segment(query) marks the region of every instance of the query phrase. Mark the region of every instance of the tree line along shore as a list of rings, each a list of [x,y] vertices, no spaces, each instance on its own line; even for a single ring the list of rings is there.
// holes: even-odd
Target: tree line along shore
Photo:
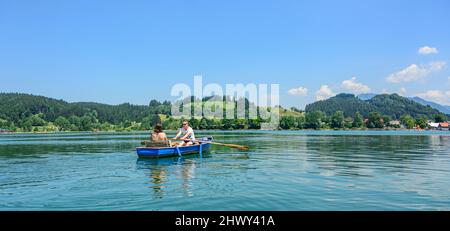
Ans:
[[[176,119],[171,116],[172,104],[167,101],[161,102],[153,100],[147,105],[135,105],[129,104],[111,105],[96,103],[71,103],[46,97],[15,93],[0,93],[0,132],[46,132],[69,131],[150,131],[155,124],[161,123],[166,130],[175,130],[179,128],[181,123],[184,118]],[[372,111],[375,107],[369,107],[347,94],[334,97],[328,100],[317,102],[307,106],[305,111],[294,108],[285,108],[279,107],[280,116],[278,129],[287,130],[314,129],[423,129],[429,128],[428,122],[443,122],[448,120],[448,116],[435,110],[407,101],[408,105],[394,105],[399,108],[406,108],[412,112],[391,109],[392,105],[379,106],[385,111]],[[185,118],[190,121],[190,126],[198,130],[222,130],[261,129],[261,124],[270,121],[261,119],[250,119],[247,114],[246,119]],[[392,104],[392,97],[397,99],[398,95],[391,96],[387,95],[387,103]],[[253,106],[247,100],[246,107]],[[349,107],[349,100],[353,104],[353,108]],[[386,112],[395,110],[396,114]],[[341,103],[343,110],[338,110]],[[225,105],[229,99],[224,99]],[[329,109],[337,108],[334,112]],[[376,102],[380,105],[380,98]]]

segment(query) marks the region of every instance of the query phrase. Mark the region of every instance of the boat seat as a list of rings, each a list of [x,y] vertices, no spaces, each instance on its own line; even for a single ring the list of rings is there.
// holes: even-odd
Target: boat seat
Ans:
[[[153,141],[145,141],[145,147],[170,147],[170,141],[155,142]]]

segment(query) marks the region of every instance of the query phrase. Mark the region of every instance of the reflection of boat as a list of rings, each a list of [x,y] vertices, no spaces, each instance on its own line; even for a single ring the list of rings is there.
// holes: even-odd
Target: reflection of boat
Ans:
[[[199,144],[182,147],[140,147],[136,148],[137,154],[140,158],[147,158],[147,157],[151,158],[160,157],[181,156],[189,154],[195,154],[199,153],[201,154],[205,151],[209,149],[211,144],[209,143],[201,143]],[[213,137],[206,137],[201,140],[204,141],[209,142],[213,141]]]
[[[172,157],[174,158],[138,158],[136,163],[139,170],[140,169],[152,169],[156,167],[163,166],[168,166],[181,163],[181,161],[185,158],[176,157]]]
[[[192,193],[190,180],[195,177],[195,171],[198,158],[196,155],[189,155],[191,156],[162,158],[138,158],[136,164],[137,169],[143,171],[146,176],[151,180],[148,183],[153,192],[154,199],[161,199],[166,196],[167,192],[166,191],[169,185],[177,184],[187,196],[192,196]]]

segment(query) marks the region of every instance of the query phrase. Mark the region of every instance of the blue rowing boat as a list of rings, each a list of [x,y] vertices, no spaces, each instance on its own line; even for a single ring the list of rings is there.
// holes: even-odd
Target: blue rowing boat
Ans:
[[[191,154],[196,154],[200,153],[201,154],[209,149],[211,144],[209,143],[200,143],[200,144],[182,147],[138,147],[136,148],[137,154],[140,158],[153,158],[162,157],[181,156]],[[202,139],[201,140],[201,141],[208,142],[212,142],[214,138],[210,137],[206,137]]]

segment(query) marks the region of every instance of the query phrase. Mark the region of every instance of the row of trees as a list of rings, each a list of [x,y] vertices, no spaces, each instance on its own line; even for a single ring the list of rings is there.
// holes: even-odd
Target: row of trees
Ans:
[[[42,131],[116,131],[149,130],[157,123],[163,123],[165,129],[179,129],[182,119],[174,119],[171,115],[172,104],[168,101],[160,102],[154,99],[147,105],[134,105],[128,104],[110,105],[95,103],[71,103],[46,97],[12,93],[0,93],[0,130],[7,130],[19,132]],[[306,112],[294,108],[288,109],[280,108],[280,129],[348,129],[398,127],[412,128],[417,127],[425,128],[429,119],[438,122],[448,120],[444,114],[431,111],[424,116],[423,112],[431,109],[412,102],[397,95],[383,95],[371,101],[376,102],[379,108],[392,106],[405,105],[411,113],[398,114],[386,109],[389,113],[381,113],[377,110],[367,111],[375,107],[366,107],[369,102],[361,101],[352,95],[342,94],[328,100],[308,105]],[[270,108],[260,108],[243,98],[236,100],[226,97],[215,97],[213,102],[211,97],[192,103],[193,98],[187,100],[187,110],[194,112],[196,108],[214,108],[214,111],[221,111],[226,112],[226,108],[234,108],[236,118],[239,103],[244,103],[246,110],[246,119],[208,119],[204,118],[198,119],[190,119],[191,126],[196,129],[218,129],[222,130],[239,129],[260,129],[262,123],[267,122],[260,119],[248,119],[250,109],[257,110],[259,115]],[[393,118],[401,120],[401,124],[391,122]],[[328,111],[316,110],[310,110],[314,108],[323,108]],[[357,108],[363,108],[363,112],[358,111],[352,112]],[[383,99],[387,102],[382,105],[378,105]],[[333,108],[337,108],[337,111],[329,111]]]
[[[40,132],[63,131],[123,131],[152,130],[155,124],[159,123],[163,124],[164,129],[173,130],[179,129],[184,119],[176,119],[160,114],[145,117],[140,121],[131,121],[127,120],[118,124],[114,124],[107,122],[99,122],[98,118],[93,114],[87,114],[81,117],[75,116],[71,116],[68,118],[61,116],[57,117],[55,121],[51,122],[46,121],[43,114],[37,114],[27,118],[22,122],[17,124],[4,120],[0,120],[0,128],[6,130],[17,132]],[[187,120],[194,129],[207,130],[213,129],[220,130],[251,129],[261,129],[261,124],[265,120],[255,119],[205,119],[207,118],[197,119],[192,118]]]
[[[80,117],[73,115],[67,118],[63,116],[59,116],[53,121],[46,121],[43,113],[30,116],[16,124],[16,123],[0,118],[0,128],[18,132],[45,131],[121,131],[144,130],[151,130],[155,124],[162,123],[165,129],[172,130],[178,129],[184,119],[177,119],[161,114],[155,114],[147,116],[139,121],[133,121],[127,120],[115,124],[105,121],[101,122],[95,110]],[[353,117],[345,117],[343,111],[338,111],[329,117],[320,111],[313,111],[305,113],[299,113],[295,116],[281,116],[279,128],[284,130],[307,129],[367,129],[400,128],[402,127],[410,129],[419,127],[423,129],[427,127],[427,124],[430,119],[426,117],[414,118],[409,115],[402,115],[399,121],[393,121],[391,117],[386,115],[382,115],[378,112],[371,112],[366,119],[357,111]],[[220,130],[253,129],[261,129],[261,123],[268,122],[260,119],[209,119],[205,118],[197,119],[191,118],[189,121],[192,128],[203,130],[213,129]],[[447,118],[439,115],[431,120],[439,122],[445,121]]]
[[[429,119],[438,122],[444,122],[447,118],[442,115],[438,115],[434,118],[430,119],[424,116],[415,119],[411,116],[407,114],[401,116],[399,121],[394,121],[389,115],[382,115],[378,112],[370,112],[367,118],[365,118],[357,111],[353,117],[345,117],[343,111],[337,111],[329,117],[320,111],[305,112],[305,116],[296,117],[288,116],[282,117],[280,123],[280,128],[283,129],[356,129],[367,128],[372,129],[395,128],[399,128],[403,127],[409,129],[421,127],[423,129],[427,128]]]
[[[73,115],[67,118],[63,116],[59,116],[53,121],[47,121],[44,119],[45,115],[41,113],[28,117],[16,123],[2,119],[0,119],[0,128],[4,130],[19,132],[40,132],[63,131],[121,131],[144,130],[151,130],[153,125],[161,121],[161,120],[159,115],[153,115],[145,117],[139,122],[126,120],[125,121],[114,124],[107,122],[100,122],[95,111],[80,116]]]

